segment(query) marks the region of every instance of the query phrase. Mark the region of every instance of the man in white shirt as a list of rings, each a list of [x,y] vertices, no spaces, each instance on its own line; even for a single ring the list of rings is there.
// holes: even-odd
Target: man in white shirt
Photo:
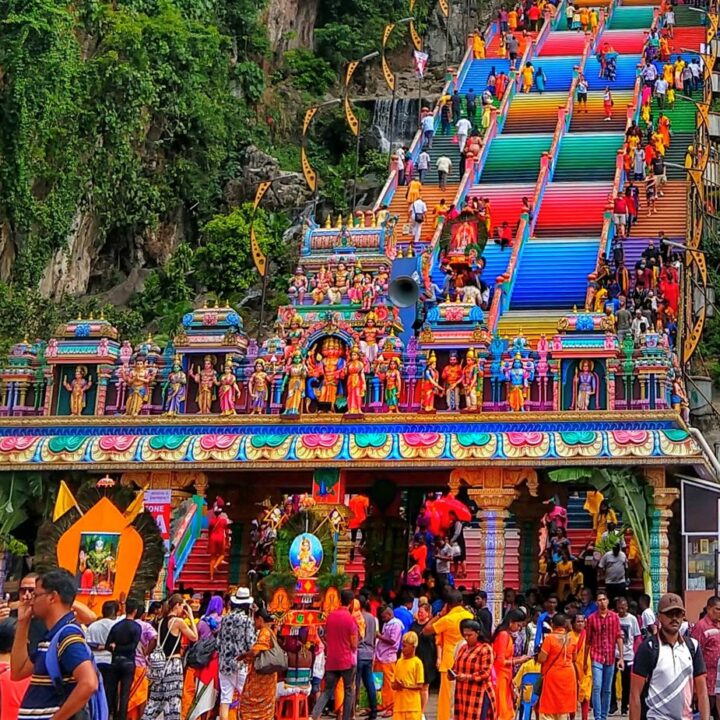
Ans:
[[[472,127],[471,122],[466,118],[461,118],[456,124],[456,129],[458,140],[459,152],[462,154],[464,150],[467,139]]]
[[[110,650],[106,648],[107,639],[111,629],[115,625],[118,620],[117,614],[118,608],[117,602],[113,601],[106,601],[102,606],[102,617],[89,625],[86,632],[86,640],[93,653],[94,658],[99,670],[105,677],[109,677],[110,665],[112,661],[112,654]]]
[[[446,190],[448,174],[452,171],[452,162],[447,156],[442,156],[437,159],[436,166],[438,173],[438,179],[441,190]]]
[[[410,208],[411,212],[412,230],[413,240],[415,244],[419,244],[421,236],[422,225],[425,220],[427,212],[427,205],[420,197],[412,203]]]
[[[432,142],[434,134],[435,124],[435,119],[433,113],[428,113],[422,120],[421,126],[422,126],[424,141],[424,147],[429,149],[432,148]]]
[[[658,76],[655,82],[654,91],[658,101],[658,105],[660,110],[664,109],[665,105],[666,94],[668,86],[667,80],[664,80],[663,76]]]
[[[638,604],[641,611],[641,622],[642,624],[641,631],[644,637],[657,634],[657,619],[651,605],[651,597],[647,594],[641,594],[638,600]]]
[[[669,37],[672,38],[675,24],[675,12],[671,8],[666,11],[665,16],[665,26],[668,32]]]
[[[431,158],[427,151],[423,149],[421,153],[419,154],[416,167],[417,167],[419,179],[421,183],[424,182],[424,176],[426,172],[429,168]]]

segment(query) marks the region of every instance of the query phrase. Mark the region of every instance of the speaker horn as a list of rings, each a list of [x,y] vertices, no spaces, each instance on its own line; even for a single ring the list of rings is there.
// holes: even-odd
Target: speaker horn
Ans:
[[[411,276],[407,275],[400,275],[394,278],[389,284],[388,293],[390,299],[394,305],[400,308],[407,308],[415,305],[419,298],[420,294],[417,272]]]

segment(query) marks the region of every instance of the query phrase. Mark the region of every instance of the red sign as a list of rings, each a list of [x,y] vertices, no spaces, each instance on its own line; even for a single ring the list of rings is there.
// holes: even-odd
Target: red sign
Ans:
[[[171,490],[149,490],[145,492],[144,501],[145,511],[152,515],[159,529],[163,540],[169,540],[170,536],[171,495]]]

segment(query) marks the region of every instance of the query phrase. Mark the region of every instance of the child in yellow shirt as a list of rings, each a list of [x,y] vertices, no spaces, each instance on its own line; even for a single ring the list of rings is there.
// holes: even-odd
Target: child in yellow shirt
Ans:
[[[537,660],[537,656],[535,655],[522,664],[516,674],[513,680],[513,684],[515,688],[515,693],[519,698],[520,703],[521,701],[529,702],[532,697],[534,686],[528,683],[523,690],[523,696],[519,697],[523,682],[524,675],[536,673],[540,674],[542,670],[542,666]]]
[[[402,641],[402,655],[395,665],[395,672],[392,687],[394,691],[393,720],[422,720],[422,692],[424,681],[424,671],[422,663],[415,655],[419,640],[418,635],[411,631],[404,634]]]

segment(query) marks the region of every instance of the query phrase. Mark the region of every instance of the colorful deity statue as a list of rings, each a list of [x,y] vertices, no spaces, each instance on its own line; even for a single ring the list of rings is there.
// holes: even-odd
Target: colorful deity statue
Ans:
[[[398,358],[392,358],[389,363],[387,370],[383,374],[383,379],[385,384],[384,393],[384,399],[389,413],[397,413],[399,410],[399,403],[402,390],[402,375],[400,369],[400,364]]]
[[[472,412],[478,411],[478,396],[479,370],[474,349],[470,348],[466,354],[465,363],[462,372],[462,386],[466,404],[466,410]]]
[[[304,336],[303,323],[302,317],[297,313],[290,319],[290,327],[286,334],[286,344],[284,357],[286,362],[290,361],[296,352],[300,351],[300,347]]]
[[[582,360],[576,368],[573,383],[573,401],[570,409],[583,411],[592,409],[590,408],[593,398],[597,398],[598,386],[598,379],[596,374],[593,370],[594,365],[592,361],[588,360]]]
[[[179,356],[176,356],[164,387],[165,402],[164,407],[166,415],[175,415],[179,414],[186,397],[187,376],[182,367]]]
[[[87,377],[87,368],[84,366],[77,366],[74,373],[74,377],[72,381],[68,382],[67,378],[63,378],[63,386],[70,394],[69,402],[71,415],[76,416],[82,415],[84,409],[86,405],[86,398],[87,392],[92,388],[92,379]]]
[[[334,286],[341,294],[345,294],[348,292],[350,284],[350,273],[347,269],[345,262],[339,262],[334,275]]]
[[[362,415],[366,389],[365,364],[362,360],[360,350],[354,346],[350,352],[350,358],[345,368],[347,400],[347,415]]]
[[[424,369],[420,385],[421,399],[421,411],[427,413],[436,413],[435,403],[436,396],[442,394],[443,389],[439,383],[439,373],[437,369],[437,361],[435,353],[431,352]]]
[[[463,368],[458,360],[458,356],[456,352],[450,352],[449,363],[442,371],[442,378],[444,385],[447,405],[449,410],[456,411],[460,409],[460,389],[463,377]]]
[[[387,267],[385,264],[381,264],[378,268],[378,270],[375,276],[375,284],[379,295],[383,295],[387,294],[389,285],[389,272]]]
[[[348,291],[348,297],[351,303],[358,305],[362,303],[363,297],[363,276],[362,272],[356,272],[354,276],[352,285]]]
[[[679,412],[685,421],[689,421],[689,402],[682,378],[679,372],[671,368],[667,376],[671,379],[671,407],[677,412]]]
[[[235,404],[240,394],[240,390],[233,369],[232,363],[226,362],[224,366],[224,370],[217,382],[220,405],[220,414],[224,416],[236,415]]]
[[[362,309],[365,311],[370,311],[374,304],[377,296],[375,284],[370,273],[365,273],[362,289]]]
[[[215,387],[218,383],[211,355],[206,355],[203,360],[203,364],[202,368],[196,367],[195,371],[190,370],[190,376],[198,385],[197,401],[199,414],[210,414],[212,403],[215,397]]]
[[[380,345],[380,340],[381,330],[377,325],[377,316],[374,311],[370,311],[367,315],[365,321],[365,326],[361,334],[360,349],[367,360],[369,364],[373,364],[378,356]]]
[[[328,295],[329,287],[329,283],[325,280],[320,280],[322,281],[317,281],[315,286],[312,290],[310,294],[314,305],[318,305],[323,303]]]
[[[320,368],[316,367],[316,371],[321,373],[319,386],[316,392],[316,399],[319,405],[328,406],[334,412],[339,396],[344,395],[341,380],[345,372],[345,360],[343,356],[343,344],[338,338],[330,336],[323,340],[320,352],[321,357]]]
[[[302,403],[305,393],[305,386],[307,374],[307,370],[301,353],[298,351],[293,354],[290,364],[286,368],[286,373],[283,382],[283,389],[287,388],[287,394],[283,414],[291,416],[296,415],[300,415],[302,410]]]
[[[249,380],[248,389],[251,400],[251,414],[264,414],[266,410],[269,396],[269,378],[268,374],[265,370],[265,361],[259,357],[254,364],[254,370]]]
[[[524,412],[528,386],[528,378],[519,352],[515,357],[511,366],[505,366],[504,371],[504,375],[505,379],[510,385],[508,392],[508,403],[511,410],[515,412]]]
[[[128,389],[128,395],[125,407],[125,414],[128,416],[138,416],[141,412],[145,404],[149,402],[150,396],[149,386],[155,375],[155,371],[147,367],[144,358],[138,357],[132,369],[120,367],[121,376]]]
[[[296,302],[298,304],[302,304],[306,293],[308,289],[308,280],[306,275],[302,266],[298,266],[295,271],[295,273],[291,279],[288,293],[292,301]]]

